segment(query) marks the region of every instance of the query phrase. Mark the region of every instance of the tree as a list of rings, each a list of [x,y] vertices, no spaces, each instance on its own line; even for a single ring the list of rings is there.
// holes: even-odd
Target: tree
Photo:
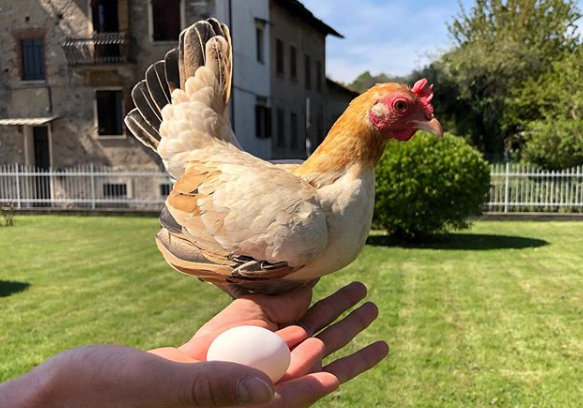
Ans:
[[[573,0],[478,0],[469,12],[463,9],[448,27],[457,47],[445,55],[437,65],[447,80],[456,84],[457,90],[455,111],[449,113],[456,125],[456,133],[468,135],[472,142],[484,152],[498,153],[503,151],[505,138],[525,129],[525,124],[542,116],[540,107],[515,102],[527,83],[538,81],[556,61],[560,61],[577,46],[576,22],[581,16]],[[465,120],[459,116],[461,111],[465,116]]]
[[[579,46],[575,52],[567,54],[564,59],[554,63],[549,71],[543,75],[538,81],[529,81],[518,96],[515,103],[525,109],[529,106],[537,106],[545,119],[526,123],[525,144],[522,150],[522,157],[527,161],[548,169],[566,169],[583,164],[583,46]]]
[[[369,88],[378,83],[396,82],[401,83],[406,83],[410,82],[408,77],[400,77],[388,75],[384,73],[380,73],[380,74],[373,77],[369,71],[365,71],[356,78],[352,83],[348,85],[349,88],[357,92],[362,93],[369,89]]]

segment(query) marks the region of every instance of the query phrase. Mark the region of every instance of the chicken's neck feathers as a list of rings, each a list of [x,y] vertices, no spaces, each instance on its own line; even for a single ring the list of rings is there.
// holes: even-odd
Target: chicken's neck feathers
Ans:
[[[294,170],[294,174],[308,181],[316,187],[333,183],[337,179],[350,172],[363,175],[374,173],[375,168],[383,153],[387,139],[379,135],[371,125],[367,118],[370,102],[364,95],[355,99],[346,111],[333,126],[326,138],[316,150],[301,166]]]

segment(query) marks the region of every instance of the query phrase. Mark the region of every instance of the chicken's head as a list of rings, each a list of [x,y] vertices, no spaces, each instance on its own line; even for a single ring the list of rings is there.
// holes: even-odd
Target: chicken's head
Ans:
[[[398,84],[391,83],[387,84],[379,84],[368,91],[372,105],[368,111],[368,119],[371,126],[385,138],[407,141],[419,130],[424,130],[439,137],[443,136],[442,126],[434,116],[434,111],[431,102],[433,95],[433,85],[429,86],[427,79],[421,79],[411,88]]]

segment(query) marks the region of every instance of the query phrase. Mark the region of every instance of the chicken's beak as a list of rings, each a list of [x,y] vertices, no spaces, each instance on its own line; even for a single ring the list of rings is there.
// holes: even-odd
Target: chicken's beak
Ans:
[[[439,138],[443,138],[443,129],[439,121],[435,118],[428,121],[412,121],[412,122],[416,129],[425,131],[434,135]]]

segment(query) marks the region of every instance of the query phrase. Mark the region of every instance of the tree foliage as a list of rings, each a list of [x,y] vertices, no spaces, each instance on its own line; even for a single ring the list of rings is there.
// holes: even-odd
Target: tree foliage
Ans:
[[[545,121],[539,121],[531,123],[525,136],[526,142],[522,152],[523,159],[540,167],[551,170],[568,169],[583,164],[583,120],[550,119]]]
[[[374,85],[378,83],[396,82],[403,83],[407,83],[409,79],[408,77],[401,77],[388,75],[383,73],[373,76],[369,71],[365,71],[365,72],[358,76],[352,83],[348,85],[349,88],[357,92],[362,93]]]
[[[537,83],[549,70],[555,62],[560,61],[577,47],[576,22],[581,16],[573,0],[477,0],[470,12],[463,9],[448,27],[457,46],[434,64],[434,68],[440,70],[446,83],[453,83],[456,89],[454,109],[444,113],[456,124],[456,133],[468,135],[471,141],[484,152],[501,152],[504,148],[504,139],[525,129],[525,124],[541,117],[542,106],[517,103],[525,87],[531,83]]]

